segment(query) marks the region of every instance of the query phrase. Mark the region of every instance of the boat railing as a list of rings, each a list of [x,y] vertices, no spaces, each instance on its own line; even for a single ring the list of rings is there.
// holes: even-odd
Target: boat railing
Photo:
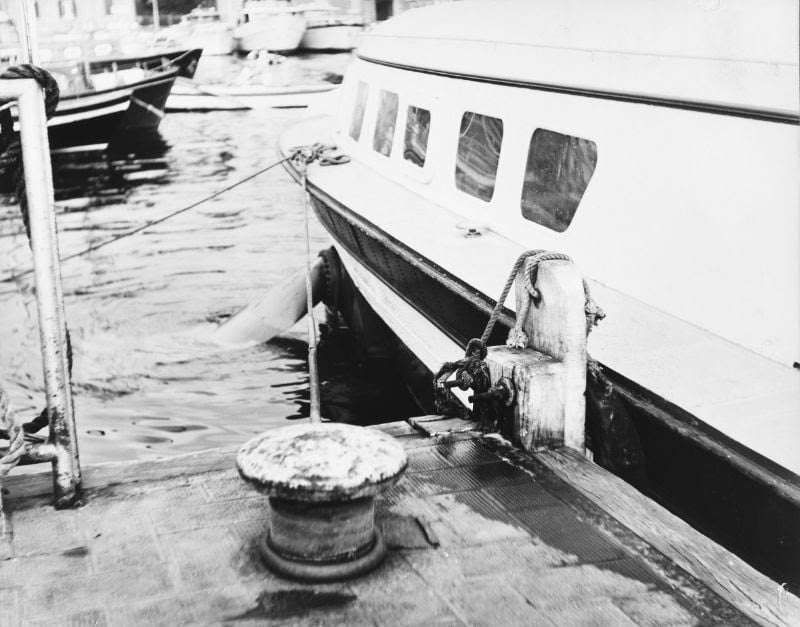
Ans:
[[[55,215],[54,193],[43,88],[32,78],[0,79],[0,101],[17,102],[22,167],[24,171],[24,198],[20,198],[20,203],[27,203],[39,325],[49,432],[49,437],[44,441],[32,442],[22,436],[21,427],[13,421],[9,423],[5,435],[9,441],[8,449],[0,448],[0,479],[2,475],[2,461],[13,458],[10,464],[52,462],[55,507],[60,508],[75,505],[80,497],[81,481],[68,358],[68,342],[63,300]],[[6,418],[13,420],[13,412],[6,411]]]

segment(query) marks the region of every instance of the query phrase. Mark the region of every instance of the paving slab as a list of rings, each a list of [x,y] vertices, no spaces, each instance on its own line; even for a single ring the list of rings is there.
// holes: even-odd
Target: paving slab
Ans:
[[[377,498],[376,517],[390,550],[384,563],[369,575],[340,583],[308,585],[274,576],[261,562],[257,546],[269,523],[268,501],[239,478],[234,463],[235,449],[206,452],[207,470],[198,458],[149,463],[144,471],[141,463],[85,469],[86,489],[82,505],[74,510],[55,510],[48,504],[42,479],[8,477],[4,485],[7,531],[0,561],[0,625],[74,624],[102,625],[252,624],[279,625],[748,625],[752,619],[599,508],[587,503],[572,486],[540,464],[520,462],[493,439],[469,432],[433,437],[397,422],[384,429],[407,449],[409,469],[399,483]],[[430,430],[440,434],[441,424]]]

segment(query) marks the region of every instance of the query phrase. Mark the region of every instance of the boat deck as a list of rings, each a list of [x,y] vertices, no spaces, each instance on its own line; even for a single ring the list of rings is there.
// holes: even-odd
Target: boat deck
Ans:
[[[218,450],[162,461],[111,464],[84,469],[85,505],[73,510],[56,511],[49,505],[52,480],[49,473],[7,476],[4,484],[5,524],[0,541],[0,624],[159,624],[214,623],[392,625],[591,625],[798,624],[800,601],[606,472],[570,451],[552,451],[525,456],[502,439],[463,431],[464,421],[412,420],[422,432],[403,422],[379,427],[402,441],[411,461],[405,477],[379,499],[377,517],[391,550],[384,564],[370,575],[340,584],[306,585],[275,577],[261,565],[254,545],[267,526],[267,500],[240,480],[234,466],[235,450]]]

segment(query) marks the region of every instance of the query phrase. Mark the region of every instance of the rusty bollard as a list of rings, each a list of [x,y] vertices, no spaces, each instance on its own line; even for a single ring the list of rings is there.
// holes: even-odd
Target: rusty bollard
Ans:
[[[260,542],[261,555],[266,565],[276,573],[295,579],[320,582],[345,579],[366,573],[378,565],[385,555],[386,549],[380,530],[374,523],[374,497],[379,491],[396,483],[407,466],[407,457],[401,445],[392,438],[372,429],[336,423],[303,423],[270,431],[253,438],[240,449],[236,460],[240,476],[269,497],[270,511],[269,529]]]

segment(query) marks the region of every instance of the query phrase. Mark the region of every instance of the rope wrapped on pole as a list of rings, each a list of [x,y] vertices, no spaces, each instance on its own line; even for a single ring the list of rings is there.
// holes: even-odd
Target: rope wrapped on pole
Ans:
[[[0,439],[8,439],[8,446],[0,446],[0,482],[19,462],[26,451],[23,428],[15,419],[15,415],[7,394],[0,384]]]

